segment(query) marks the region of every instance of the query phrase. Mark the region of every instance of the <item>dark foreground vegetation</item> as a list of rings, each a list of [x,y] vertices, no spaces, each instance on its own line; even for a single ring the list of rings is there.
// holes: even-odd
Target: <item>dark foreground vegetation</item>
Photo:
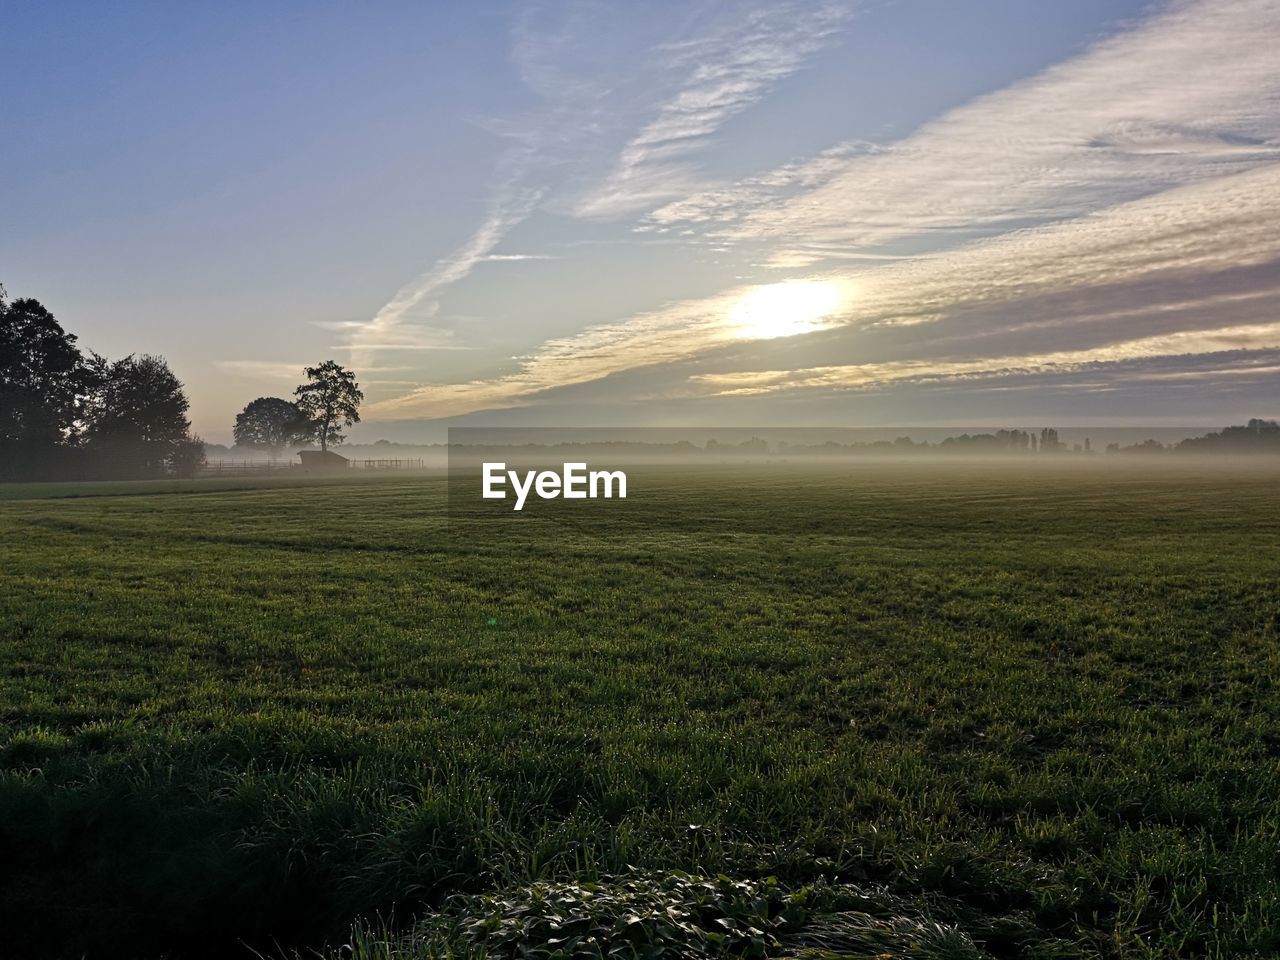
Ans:
[[[1280,516],[1275,469],[1123,464],[1103,470],[1050,465],[764,468],[631,478],[649,492],[604,533],[533,521],[498,524],[445,523],[444,481],[435,477],[228,490],[195,482],[173,496],[123,484],[91,491],[131,495],[0,501],[0,953],[12,957],[224,957],[320,949],[341,956],[1263,957],[1280,953]]]

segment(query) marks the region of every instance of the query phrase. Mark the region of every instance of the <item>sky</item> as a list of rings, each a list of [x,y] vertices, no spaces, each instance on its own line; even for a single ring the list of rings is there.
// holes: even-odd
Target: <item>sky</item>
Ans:
[[[6,3],[6,51],[0,66],[0,279],[10,295],[39,298],[86,347],[108,356],[163,354],[187,386],[194,428],[209,441],[228,442],[235,413],[257,396],[290,396],[304,366],[331,358],[355,370],[367,398],[353,439],[424,439],[441,425],[862,425],[1227,424],[1280,410],[1280,0],[865,0],[450,3],[37,3]]]

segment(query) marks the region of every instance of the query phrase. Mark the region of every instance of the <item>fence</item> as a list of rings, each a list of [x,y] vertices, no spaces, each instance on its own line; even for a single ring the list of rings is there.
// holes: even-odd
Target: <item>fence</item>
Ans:
[[[350,460],[350,469],[371,470],[400,470],[423,469],[425,460],[419,459],[367,459],[363,460]]]
[[[217,459],[207,461],[199,472],[200,477],[238,477],[257,476],[303,470],[297,459],[237,460]],[[366,471],[416,470],[425,468],[425,461],[421,459],[362,459],[348,461],[347,469]]]
[[[296,461],[286,460],[207,460],[198,474],[204,476],[254,476],[289,470],[297,466]]]

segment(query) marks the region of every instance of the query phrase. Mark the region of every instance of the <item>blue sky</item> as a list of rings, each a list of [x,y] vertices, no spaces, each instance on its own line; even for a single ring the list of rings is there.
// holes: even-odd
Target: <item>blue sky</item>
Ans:
[[[89,347],[105,354],[162,353],[187,384],[197,431],[225,441],[235,412],[257,395],[288,395],[303,365],[331,357],[355,367],[368,397],[359,437],[412,436],[418,423],[834,424],[1219,423],[1280,412],[1280,4],[1275,0],[1190,0],[1160,3],[1036,0],[815,0],[791,3],[9,4],[0,74],[0,278],[12,296],[37,296]]]

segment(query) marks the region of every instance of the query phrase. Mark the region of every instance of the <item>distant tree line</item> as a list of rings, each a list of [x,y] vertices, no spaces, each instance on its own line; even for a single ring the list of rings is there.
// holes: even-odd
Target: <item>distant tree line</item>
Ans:
[[[991,433],[961,434],[935,442],[912,440],[908,435],[889,440],[840,442],[832,441],[808,444],[769,440],[756,436],[735,443],[709,439],[702,445],[686,440],[668,442],[648,441],[573,441],[547,444],[525,443],[521,447],[571,450],[580,455],[590,452],[604,455],[646,454],[736,456],[817,456],[941,454],[1005,456],[1027,454],[1093,454],[1091,438],[1069,443],[1061,440],[1058,429],[1049,427],[1036,432],[1005,428]],[[1245,426],[1226,427],[1220,432],[1167,445],[1153,439],[1127,447],[1113,442],[1106,447],[1107,453],[1186,452],[1224,454],[1249,453],[1280,453],[1280,426],[1274,421],[1253,419]],[[472,452],[490,449],[486,444],[464,444]],[[423,446],[376,441],[389,446]],[[509,445],[493,445],[495,451],[510,449]]]
[[[76,337],[63,329],[50,311],[32,297],[10,301],[0,286],[0,479],[73,479],[190,476],[204,462],[204,443],[191,432],[187,400],[182,384],[162,357],[142,354],[111,361],[91,351],[81,351]]]
[[[935,443],[927,441],[914,441],[908,436],[899,437],[893,441],[854,442],[847,444],[831,442],[813,446],[778,444],[778,453],[882,453],[921,452],[1001,455],[1027,453],[1061,453],[1065,452],[1092,453],[1091,439],[1086,438],[1080,443],[1072,445],[1061,441],[1057,428],[1047,427],[1038,432],[1018,429],[1000,429],[992,433],[962,434],[945,438]]]
[[[1212,432],[1200,437],[1187,438],[1175,444],[1164,444],[1151,438],[1140,443],[1128,446],[1108,444],[1107,453],[1151,453],[1184,452],[1216,454],[1254,454],[1263,453],[1280,454],[1280,421],[1252,418],[1245,425],[1229,426],[1218,432]]]

